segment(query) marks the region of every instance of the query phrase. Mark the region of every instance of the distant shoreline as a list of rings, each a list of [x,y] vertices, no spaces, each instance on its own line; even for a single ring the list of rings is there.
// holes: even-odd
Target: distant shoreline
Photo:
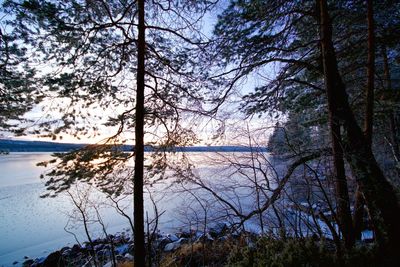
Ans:
[[[4,153],[19,152],[67,152],[80,149],[90,144],[84,144],[62,143],[43,141],[24,141],[16,140],[0,139],[0,152]],[[167,148],[166,151],[171,152],[257,152],[269,152],[268,148],[264,147],[231,146],[193,146],[189,147],[181,147]],[[117,147],[123,151],[128,152],[133,151],[134,145],[121,145]],[[146,152],[153,152],[159,150],[159,148],[150,146],[146,146],[145,149]]]

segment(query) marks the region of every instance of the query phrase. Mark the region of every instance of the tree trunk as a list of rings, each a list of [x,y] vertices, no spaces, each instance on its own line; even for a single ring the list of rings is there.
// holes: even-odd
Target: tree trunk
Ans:
[[[384,73],[384,77],[386,84],[386,90],[392,90],[391,76],[390,73],[389,63],[387,53],[386,45],[384,44],[382,44],[382,51],[383,61]]]
[[[340,121],[336,114],[338,109],[340,108],[334,100],[330,91],[327,90],[329,111],[329,125],[331,134],[333,158],[335,182],[337,209],[337,215],[339,227],[344,239],[346,249],[349,249],[353,247],[355,240],[352,218],[351,214],[348,188],[344,162],[344,157],[342,145],[342,138]],[[320,6],[317,0],[317,8]],[[321,17],[318,18],[321,23]],[[339,252],[342,249],[337,248]]]
[[[400,156],[399,143],[397,139],[397,126],[396,119],[394,113],[395,112],[391,109],[388,113],[389,113],[390,129],[391,135],[391,139],[393,152],[395,159],[396,163],[398,164],[400,160]]]
[[[367,13],[368,35],[368,49],[367,72],[366,101],[365,117],[364,124],[364,131],[366,142],[372,149],[373,116],[374,104],[374,88],[375,66],[375,42],[374,29],[373,6],[373,0],[367,0]],[[362,223],[363,225],[364,205],[363,195],[360,191],[361,188],[357,187],[356,194],[355,206],[354,211],[354,230],[356,239],[361,239]]]
[[[392,147],[396,162],[400,161],[400,153],[399,144],[397,136],[397,126],[394,111],[392,107],[391,107],[388,112],[389,117],[390,131],[392,146]],[[382,44],[383,68],[384,66],[384,78],[386,82],[385,89],[389,91],[389,93],[392,89],[392,86],[391,79],[389,63],[387,54],[387,50],[385,44]]]
[[[353,246],[355,241],[350,207],[347,180],[345,170],[343,155],[343,151],[341,143],[341,139],[340,122],[331,110],[335,110],[339,107],[336,106],[334,101],[330,101],[328,96],[329,116],[329,124],[331,132],[332,146],[334,168],[336,192],[338,221],[340,230],[342,232],[345,244],[346,249],[351,249]]]
[[[365,120],[364,129],[366,142],[371,148],[372,144],[373,119],[374,99],[374,87],[375,65],[375,42],[374,29],[373,6],[373,0],[367,0],[367,10],[368,32],[368,51],[367,74],[366,101]]]
[[[143,194],[144,160],[144,97],[145,81],[144,82],[145,71],[145,19],[144,0],[138,0],[138,13],[139,19],[138,28],[138,32],[137,77],[136,105],[135,114],[135,146],[134,150],[135,156],[134,187],[134,262],[135,266],[145,266],[145,251],[144,228],[144,213]]]
[[[325,84],[328,96],[328,102],[334,102],[337,108],[333,110],[329,107],[332,117],[338,119],[346,132],[346,138],[341,140],[341,144],[344,149],[345,155],[356,178],[361,190],[363,193],[377,233],[377,240],[383,256],[399,257],[400,245],[400,217],[400,207],[394,190],[392,186],[386,179],[377,163],[370,147],[361,129],[358,125],[353,112],[350,107],[346,90],[338,70],[336,56],[332,40],[332,27],[328,11],[326,0],[320,0],[321,30],[320,28]]]
[[[364,208],[365,202],[364,197],[359,186],[358,185],[356,191],[355,195],[354,212],[353,218],[354,228],[353,226],[354,231],[354,235],[356,240],[361,240],[362,235],[362,231],[364,223],[363,218],[364,220]]]

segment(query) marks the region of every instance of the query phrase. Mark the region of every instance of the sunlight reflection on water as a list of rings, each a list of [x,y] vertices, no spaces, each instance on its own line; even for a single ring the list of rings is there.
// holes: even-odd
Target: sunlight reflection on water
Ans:
[[[8,155],[0,155],[0,236],[0,265],[9,266],[16,260],[22,263],[24,256],[36,257],[45,256],[50,252],[59,249],[64,246],[70,246],[76,243],[72,235],[68,234],[63,228],[67,225],[75,233],[80,241],[86,240],[81,222],[70,218],[74,207],[66,193],[55,198],[38,198],[45,191],[44,182],[38,177],[45,169],[41,167],[37,167],[35,163],[50,159],[50,153],[12,153]],[[160,212],[165,211],[160,220],[160,229],[168,231],[187,224],[192,218],[186,214],[190,195],[183,193],[185,188],[192,188],[189,184],[185,187],[175,186],[170,187],[170,179],[161,182],[150,188],[154,195]],[[196,167],[196,171],[210,181],[216,181],[216,174],[226,176],[232,181],[229,168],[221,168],[221,163],[215,153],[203,153],[190,153],[190,158]],[[109,206],[111,202],[105,202],[100,209],[101,215],[107,226],[109,234],[129,228],[128,221],[116,213],[115,209]],[[104,194],[92,188],[89,198],[96,202],[100,199],[106,199]],[[127,214],[132,214],[132,199],[130,195],[122,201],[121,205],[126,207]],[[149,213],[149,218],[153,216],[152,206],[147,193],[145,199],[147,209]],[[90,229],[94,236],[101,236],[100,225],[92,225]],[[212,209],[214,204],[210,201],[208,209]],[[85,187],[81,185],[79,190]],[[206,195],[202,198],[207,200]]]

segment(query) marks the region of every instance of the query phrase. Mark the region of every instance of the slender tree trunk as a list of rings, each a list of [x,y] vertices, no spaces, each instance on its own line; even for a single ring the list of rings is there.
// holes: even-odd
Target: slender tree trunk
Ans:
[[[144,82],[145,71],[145,19],[144,0],[138,0],[138,14],[139,18],[138,31],[138,50],[137,59],[138,63],[137,70],[137,82],[135,120],[136,124],[135,131],[135,149],[134,147],[135,159],[134,186],[134,260],[135,266],[142,267],[140,266],[145,266],[145,251],[144,228],[143,179],[144,175],[144,97],[145,81]]]
[[[388,112],[389,118],[390,128],[392,147],[396,162],[400,160],[400,155],[399,142],[397,136],[397,126],[393,108],[390,108]],[[386,90],[391,91],[392,89],[392,85],[390,71],[389,63],[387,54],[387,50],[385,44],[383,44],[382,47],[383,64],[384,70],[384,78],[386,82]]]
[[[374,29],[373,6],[373,0],[367,0],[367,10],[368,32],[368,51],[367,74],[366,101],[365,119],[364,123],[365,138],[368,145],[372,148],[372,142],[373,120],[374,98],[374,88],[375,66],[375,42]]]
[[[354,231],[354,235],[356,240],[361,240],[362,236],[363,222],[364,224],[363,218],[364,220],[364,208],[365,202],[364,197],[359,186],[358,185],[355,194],[354,213],[353,217],[354,227],[353,226]]]
[[[386,45],[384,44],[382,44],[382,53],[383,61],[384,73],[384,77],[386,84],[386,89],[388,90],[392,90],[391,76],[390,73],[389,63],[387,53]]]
[[[328,103],[330,111],[329,114],[329,124],[331,131],[333,157],[336,193],[337,203],[337,213],[339,222],[338,223],[344,239],[346,249],[349,249],[353,247],[355,239],[354,237],[353,224],[351,214],[347,180],[345,172],[343,151],[341,143],[341,139],[340,122],[333,111],[331,110],[335,110],[339,107],[336,106],[334,101],[330,101],[328,96]]]
[[[383,255],[391,257],[399,257],[400,245],[400,207],[394,190],[392,186],[386,179],[377,163],[369,145],[361,129],[358,125],[353,112],[350,107],[346,90],[338,70],[336,56],[332,40],[332,26],[328,11],[327,0],[320,0],[321,30],[320,28],[325,84],[329,101],[335,102],[337,109],[332,110],[329,105],[330,112],[333,112],[332,117],[338,119],[346,132],[346,138],[341,140],[341,144],[344,149],[345,155],[363,193],[377,233],[377,240]]]
[[[400,161],[400,156],[399,143],[397,139],[397,128],[396,119],[393,110],[389,110],[389,117],[390,125],[391,139],[393,152],[395,157],[395,161],[398,162]]]
[[[340,119],[335,115],[340,107],[336,103],[332,94],[332,90],[327,90],[329,111],[329,124],[331,136],[333,157],[335,186],[336,190],[338,224],[344,240],[346,249],[349,249],[353,247],[355,240],[353,228],[353,223],[351,214],[348,188],[344,162],[344,156],[342,144],[342,139]],[[317,9],[319,5],[317,0]],[[322,20],[320,16],[318,20]],[[337,251],[341,251],[340,247]]]
[[[374,89],[375,67],[375,42],[374,29],[373,6],[373,0],[367,0],[367,13],[368,35],[368,49],[367,72],[366,101],[366,108],[365,113],[364,128],[365,138],[368,145],[372,148],[373,117],[374,103]],[[355,204],[354,217],[354,230],[356,239],[361,239],[361,235],[363,219],[364,211],[364,199],[363,195],[360,191],[360,187],[357,187]]]

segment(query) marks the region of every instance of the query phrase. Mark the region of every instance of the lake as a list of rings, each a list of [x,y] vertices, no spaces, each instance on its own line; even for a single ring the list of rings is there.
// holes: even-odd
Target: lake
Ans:
[[[34,258],[44,256],[65,246],[71,246],[77,242],[72,232],[81,243],[87,239],[84,234],[82,220],[68,194],[62,194],[54,198],[40,198],[41,194],[45,193],[44,181],[38,177],[45,171],[45,167],[37,167],[35,163],[52,158],[49,153],[16,153],[0,156],[0,232],[1,236],[0,245],[0,266],[12,266],[13,261],[24,262],[23,256]],[[189,183],[173,184],[171,179],[161,181],[148,188],[157,204],[158,212],[162,214],[159,220],[159,230],[171,232],[180,228],[201,228],[202,217],[216,218],[225,211],[222,204],[217,201],[207,192]],[[193,152],[187,154],[195,168],[194,173],[204,179],[206,185],[218,191],[224,198],[228,199],[241,211],[254,208],[254,197],[252,183],[248,176],[238,175],[236,161],[242,161],[241,155],[247,155],[251,153],[237,153]],[[88,204],[84,204],[92,221],[89,225],[90,231],[94,238],[104,235],[100,225],[96,222],[97,214],[89,203],[95,203],[108,232],[113,234],[117,232],[131,230],[128,220],[119,214],[105,195],[94,188],[89,188],[85,185],[79,185],[70,191],[75,195],[76,200],[86,199]],[[127,214],[132,215],[132,198],[130,194],[118,202]],[[147,192],[145,198],[145,204],[150,220],[154,217],[154,210]],[[257,229],[250,221],[246,227]],[[229,158],[230,163],[224,163]],[[241,168],[245,173],[247,168]],[[186,189],[193,189],[190,193]],[[89,195],[81,195],[85,192]],[[196,192],[196,198],[192,193]]]

